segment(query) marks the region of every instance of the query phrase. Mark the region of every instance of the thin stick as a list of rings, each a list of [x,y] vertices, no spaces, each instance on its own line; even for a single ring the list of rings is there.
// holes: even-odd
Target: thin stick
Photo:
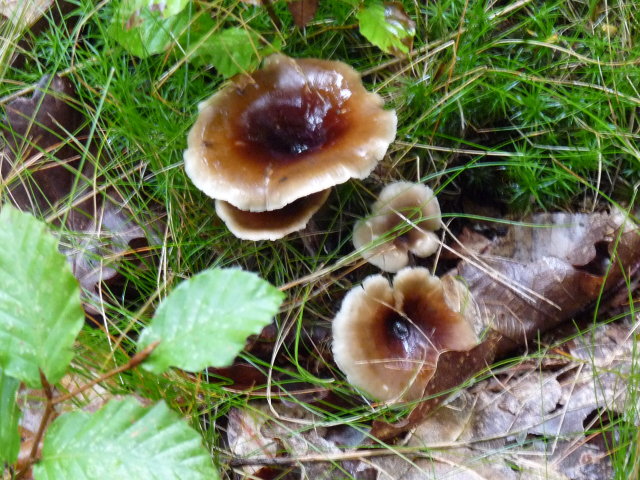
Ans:
[[[46,404],[44,413],[42,417],[28,458],[23,468],[16,476],[16,480],[23,478],[33,464],[37,460],[39,446],[47,426],[51,418],[55,412],[53,401],[53,390],[41,368],[39,371],[41,381],[46,397]]]
[[[266,457],[244,458],[232,458],[228,464],[232,467],[260,465],[269,466],[286,466],[298,463],[324,463],[374,457],[394,455],[400,454],[396,449],[384,449],[380,449],[360,450],[361,451],[324,453],[292,457]],[[429,456],[426,452],[416,449],[411,449],[411,453],[415,453],[422,456]]]
[[[263,0],[263,5],[265,8],[272,22],[279,32],[282,28],[282,24],[273,7],[271,0]]]
[[[51,404],[55,405],[70,399],[91,388],[97,384],[102,382],[114,376],[127,370],[133,369],[148,358],[161,341],[156,341],[151,344],[131,358],[127,363],[104,374],[66,394],[58,396],[52,399]]]

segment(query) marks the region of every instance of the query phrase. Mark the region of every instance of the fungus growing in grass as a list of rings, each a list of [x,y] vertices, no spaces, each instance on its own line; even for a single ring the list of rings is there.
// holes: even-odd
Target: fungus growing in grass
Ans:
[[[227,202],[238,209],[253,212],[279,210],[303,197],[323,191],[352,178],[365,178],[384,155],[396,132],[396,112],[383,110],[381,97],[365,89],[357,72],[345,63],[315,59],[293,59],[283,55],[273,55],[265,60],[264,67],[250,75],[242,76],[199,105],[200,113],[188,136],[188,148],[184,154],[186,172],[196,186],[212,198]]]
[[[399,400],[411,401],[420,398],[434,373],[440,353],[447,351],[467,351],[478,344],[477,333],[474,329],[473,317],[478,314],[477,307],[463,284],[451,276],[439,278],[433,276],[425,268],[406,268],[396,274],[392,287],[382,275],[374,275],[367,278],[362,285],[351,290],[344,299],[340,310],[333,321],[333,355],[338,366],[346,375],[348,381],[373,397],[384,401]]]
[[[406,182],[397,182],[388,185],[380,192],[378,200],[372,205],[372,214],[370,218],[358,221],[354,227],[353,244],[357,250],[378,239],[386,236],[388,240],[377,246],[362,252],[362,256],[370,263],[387,272],[396,272],[408,264],[410,252],[420,257],[426,257],[436,252],[439,244],[438,237],[433,231],[440,229],[442,225],[439,203],[432,190],[423,184]]]
[[[237,238],[249,240],[277,240],[293,232],[303,229],[311,218],[326,201],[330,193],[329,189],[300,198],[278,210],[259,212],[251,212],[239,209],[227,202],[220,200],[216,200],[216,213],[225,223],[229,229]]]

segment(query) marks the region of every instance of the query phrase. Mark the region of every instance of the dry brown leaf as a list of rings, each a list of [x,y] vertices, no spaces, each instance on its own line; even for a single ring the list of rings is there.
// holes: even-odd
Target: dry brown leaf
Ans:
[[[153,253],[149,251],[149,246],[159,244],[161,240],[158,233],[164,226],[158,218],[153,218],[150,211],[136,216],[125,206],[125,202],[114,189],[108,188],[105,196],[97,197],[95,208],[91,208],[91,216],[87,215],[83,212],[75,211],[68,217],[68,225],[75,230],[66,235],[60,249],[66,255],[74,274],[85,291],[86,297],[99,306],[112,289],[120,290],[125,279],[120,270],[125,259],[135,263],[140,268],[145,269],[150,266],[144,262],[149,259],[155,260]],[[99,314],[97,309],[85,303],[85,309],[88,313]]]
[[[485,311],[485,326],[502,334],[503,340],[499,350],[503,353],[518,346],[525,345],[539,333],[557,325],[592,307],[602,292],[615,291],[640,267],[640,231],[637,226],[628,221],[623,213],[617,211],[610,214],[546,214],[533,216],[529,222],[540,227],[512,226],[505,237],[498,240],[483,254],[461,262],[454,273],[464,278],[475,300]]]
[[[3,192],[13,204],[20,208],[44,215],[57,208],[69,196],[76,178],[84,174],[88,177],[93,176],[93,167],[86,162],[85,171],[80,171],[80,153],[72,141],[72,135],[77,134],[82,126],[83,119],[73,104],[75,93],[70,82],[63,78],[46,76],[41,79],[32,97],[19,97],[6,105],[6,123],[0,126],[4,147],[0,154],[0,173],[7,187]]]
[[[525,480],[534,478],[576,480],[595,480],[612,478],[612,466],[603,442],[590,442],[584,426],[594,414],[603,411],[621,413],[640,406],[627,387],[625,377],[633,362],[633,340],[629,338],[629,324],[608,324],[567,343],[564,347],[569,353],[562,368],[546,369],[538,363],[518,364],[495,377],[478,383],[435,411],[416,428],[407,442],[407,446],[433,452],[430,459],[415,456],[376,458],[371,461],[380,471],[379,479],[497,479]],[[598,430],[598,421],[592,420],[594,430]]]
[[[26,29],[35,23],[53,4],[55,0],[0,0],[0,14],[8,19],[20,30]]]
[[[124,278],[117,272],[124,256],[144,257],[146,246],[159,243],[157,232],[163,229],[156,213],[147,212],[136,216],[125,206],[125,202],[114,188],[108,187],[103,194],[95,190],[100,181],[96,176],[91,154],[80,143],[84,119],[74,105],[75,93],[70,81],[59,77],[44,76],[32,96],[18,98],[6,105],[6,123],[0,126],[4,147],[0,153],[0,176],[6,185],[2,191],[8,200],[20,209],[31,211],[42,217],[51,216],[56,223],[63,222],[69,233],[61,239],[61,249],[67,256],[73,271],[89,297],[100,302],[103,285],[114,286]],[[88,314],[100,313],[96,308],[85,305]]]
[[[247,478],[272,478],[271,474],[279,472],[277,478],[312,478],[316,480],[327,480],[344,477],[344,472],[350,472],[353,478],[376,480],[366,463],[356,460],[348,460],[322,461],[325,455],[341,455],[344,448],[356,447],[362,443],[365,437],[363,433],[349,426],[331,427],[321,426],[324,420],[299,404],[288,404],[273,402],[271,406],[265,402],[252,402],[251,407],[232,410],[228,417],[227,437],[231,453],[243,463],[250,463],[253,458],[258,462],[254,465],[244,465],[242,469]],[[279,466],[268,464],[270,459]],[[304,461],[297,461],[298,458],[308,459]]]
[[[423,396],[425,400],[417,405],[405,420],[395,424],[374,422],[373,434],[379,438],[388,439],[412,428],[423,421],[426,415],[447,397],[438,394],[454,387],[492,363],[496,356],[503,356],[516,348],[525,346],[539,334],[570,319],[591,307],[603,293],[614,292],[625,286],[625,281],[640,268],[640,233],[637,226],[628,221],[622,211],[609,214],[551,214],[535,215],[529,222],[540,227],[512,225],[506,235],[487,246],[472,236],[468,236],[473,246],[482,245],[483,254],[467,251],[467,256],[450,275],[459,276],[464,280],[482,313],[477,319],[480,328],[488,333],[484,342],[469,352],[448,352],[439,358],[434,376],[427,385]],[[500,430],[504,426],[494,425]]]
[[[227,439],[230,450],[236,455],[245,458],[250,458],[256,456],[263,458],[275,458],[278,450],[278,445],[272,439],[265,437],[262,432],[262,428],[268,420],[268,416],[264,415],[264,412],[247,408],[243,409],[234,408],[228,413]],[[242,468],[247,475],[255,475],[262,468],[259,466],[246,466]]]
[[[319,4],[319,0],[294,0],[287,3],[288,8],[293,17],[295,25],[299,28],[304,28],[314,17]]]

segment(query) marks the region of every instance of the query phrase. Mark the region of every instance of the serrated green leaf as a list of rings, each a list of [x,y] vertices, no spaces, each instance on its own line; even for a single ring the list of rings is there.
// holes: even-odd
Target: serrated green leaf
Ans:
[[[147,9],[152,12],[159,12],[165,18],[178,14],[186,7],[190,0],[123,0],[120,5],[119,9],[120,15],[127,17],[134,16],[140,11],[146,8]]]
[[[415,35],[415,31],[396,21],[389,21],[385,12],[385,5],[379,2],[375,2],[363,8],[357,13],[357,17],[361,34],[374,45],[387,53],[398,53],[396,52],[408,53],[409,47],[404,43]]]
[[[138,11],[134,16],[118,11],[114,16],[108,31],[110,36],[126,49],[130,53],[141,58],[145,58],[162,52],[169,48],[188,27],[190,16],[188,8],[175,15],[165,18],[157,11],[152,11],[145,7]]]
[[[236,269],[214,269],[199,274],[183,282],[162,302],[150,324],[141,334],[138,344],[138,352],[157,340],[161,342],[142,367],[159,375],[172,365],[188,371],[198,371],[208,366],[228,366],[242,349],[249,335],[259,333],[261,329],[270,323],[284,297],[280,291],[254,274]]]
[[[258,48],[259,44],[257,36],[253,32],[237,27],[231,27],[211,36],[193,52],[192,58],[196,64],[212,64],[220,74],[227,78],[242,72],[251,71],[257,67],[260,61],[258,54]]]
[[[16,402],[16,396],[19,386],[19,381],[7,375],[0,369],[0,469],[4,463],[12,464],[17,460],[20,444],[20,437],[18,429],[18,424],[20,415],[20,411]]]
[[[123,479],[134,480],[164,480],[168,479],[203,480],[212,480],[220,478],[213,467],[209,453],[203,448],[199,434],[162,402],[150,407],[144,407],[130,397],[119,401],[113,400],[94,414],[79,411],[63,414],[55,420],[46,433],[40,462],[34,466],[34,479],[39,480],[58,480],[62,479],[85,480]]]
[[[49,381],[54,384],[63,376],[73,356],[72,345],[85,319],[81,305],[79,284],[73,275],[64,255],[58,252],[58,241],[46,231],[46,225],[28,214],[5,204],[0,213],[0,367],[8,375],[24,382],[31,387],[37,388],[41,386],[39,368],[43,371]]]

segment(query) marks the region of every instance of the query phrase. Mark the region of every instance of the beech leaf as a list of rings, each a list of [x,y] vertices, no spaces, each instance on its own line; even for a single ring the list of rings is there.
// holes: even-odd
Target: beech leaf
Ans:
[[[69,134],[76,134],[82,125],[82,117],[73,105],[75,94],[72,84],[62,77],[45,75],[38,83],[35,92],[30,97],[19,97],[6,105],[6,122],[0,126],[2,138],[5,144],[0,156],[0,175],[7,185],[8,197],[19,209],[32,211],[41,215],[47,215],[69,196],[74,185],[82,173],[92,178],[88,163],[85,166],[86,172],[79,172],[78,150],[74,146]],[[75,195],[80,196],[86,192],[76,188]]]
[[[261,329],[270,323],[283,299],[283,294],[274,287],[254,274],[236,269],[213,269],[196,275],[178,285],[160,305],[148,327],[142,332],[138,344],[138,352],[157,340],[161,342],[146,362],[142,363],[143,368],[158,374],[173,366],[194,372],[209,366],[228,366],[242,349],[249,335],[259,333]]]
[[[84,320],[84,314],[81,306],[79,285],[72,273],[64,255],[58,252],[58,241],[46,231],[46,225],[29,214],[21,212],[6,204],[0,212],[0,310],[0,367],[7,374],[26,383],[29,387],[37,387],[41,385],[40,370],[50,382],[55,383],[63,376],[73,356],[72,346]]]
[[[406,15],[400,6],[394,3],[382,3],[376,1],[361,9],[357,14],[357,18],[359,22],[360,33],[374,45],[378,47],[385,52],[396,55],[408,53],[411,47],[413,37],[415,34],[415,25],[411,19]]]
[[[603,294],[625,285],[624,278],[640,268],[640,229],[620,212],[608,214],[538,214],[525,220],[529,227],[514,225],[472,262],[462,261],[454,273],[464,278],[474,298],[486,312],[486,326],[504,336],[499,351],[505,352],[535,338],[538,332],[554,327],[585,310]]]
[[[193,57],[196,63],[213,65],[220,74],[227,78],[242,72],[250,71],[254,69],[258,66],[260,59],[258,55],[258,48],[259,44],[257,36],[254,33],[243,28],[235,27],[230,27],[214,34],[203,43],[203,45],[195,51]]]
[[[319,0],[294,0],[287,3],[288,8],[293,17],[295,25],[300,28],[304,28],[314,17],[319,5]]]
[[[18,429],[18,424],[20,416],[20,412],[16,400],[17,391],[19,386],[19,381],[7,375],[0,368],[0,467],[4,463],[13,464],[17,458],[20,446],[20,437]]]
[[[39,480],[56,480],[60,479],[89,480],[126,478],[132,480],[162,480],[166,479],[213,480],[220,478],[212,465],[209,453],[203,448],[199,434],[182,420],[179,415],[168,408],[164,402],[160,402],[151,407],[144,407],[130,397],[119,401],[112,400],[94,414],[78,411],[64,414],[57,418],[47,431],[42,451],[42,460],[34,466],[34,479]]]
[[[141,10],[146,8],[153,12],[154,11],[160,12],[165,18],[178,14],[187,6],[190,0],[123,0],[120,7],[121,14],[126,14],[134,16]]]
[[[188,27],[191,13],[186,8],[176,14],[165,18],[161,12],[146,7],[142,8],[132,15],[122,6],[114,15],[108,31],[109,35],[127,50],[131,54],[141,58],[145,58],[155,54],[161,53],[169,48]]]

